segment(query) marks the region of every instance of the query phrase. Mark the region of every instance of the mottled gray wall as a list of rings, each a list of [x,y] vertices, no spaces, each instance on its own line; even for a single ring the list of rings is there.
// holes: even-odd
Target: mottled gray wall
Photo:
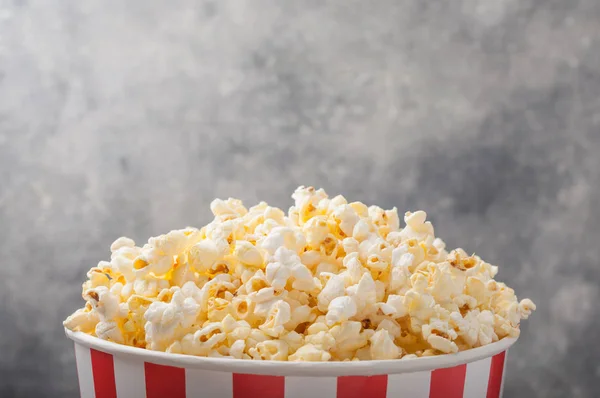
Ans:
[[[509,359],[506,397],[599,397],[600,347],[591,340],[600,331],[600,268],[600,4],[597,0],[329,1],[157,1],[141,0],[33,1],[0,0],[0,349],[0,397],[75,397],[77,389],[72,345],[63,335],[61,320],[81,304],[80,285],[87,269],[108,256],[108,244],[123,233],[140,241],[173,228],[209,222],[208,204],[213,197],[239,196],[249,205],[261,199],[288,208],[292,190],[300,184],[320,186],[353,199],[404,210],[421,208],[428,211],[441,237],[501,266],[499,277],[539,304],[537,313],[523,325],[522,337]]]

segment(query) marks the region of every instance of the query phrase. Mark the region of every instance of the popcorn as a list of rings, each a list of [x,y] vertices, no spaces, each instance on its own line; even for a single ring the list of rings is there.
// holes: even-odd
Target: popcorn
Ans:
[[[134,261],[142,253],[141,248],[129,245],[129,241],[134,242],[127,238],[118,238],[111,246],[111,251],[112,251],[110,263],[104,265],[101,261],[102,267],[99,263],[99,268],[105,269],[115,276],[122,276],[127,281],[133,281],[135,278]]]
[[[451,328],[448,322],[445,322],[439,319],[434,318],[430,319],[429,323],[422,326],[422,335],[430,344],[434,348],[442,352],[447,353],[457,352],[458,348],[456,344],[453,340],[457,339],[457,334],[455,330]]]
[[[363,274],[358,284],[351,286],[346,289],[349,295],[354,296],[354,300],[357,304],[359,312],[363,310],[369,306],[376,303],[377,297],[377,288],[371,274],[367,272]]]
[[[321,331],[315,334],[309,334],[305,339],[306,343],[311,344],[325,351],[329,351],[336,345],[336,341],[331,334],[327,331]]]
[[[110,284],[110,280],[107,274],[102,271],[102,269],[96,267],[91,269],[87,273],[88,281],[85,282],[84,286],[84,290],[90,289],[101,286],[108,287]]]
[[[446,337],[434,334],[430,334],[426,341],[435,349],[443,353],[453,353],[458,352],[458,348],[456,344],[452,341]]]
[[[344,276],[346,286],[351,286],[356,284],[360,282],[360,280],[367,270],[366,268],[362,266],[357,253],[353,253],[346,256],[343,261],[343,265],[347,269],[339,274]]]
[[[306,331],[308,335],[316,334],[320,332],[325,332],[329,331],[329,328],[324,321],[324,319],[320,318],[315,320],[315,322],[311,325],[310,325]]]
[[[198,272],[207,272],[212,266],[216,262],[223,257],[216,243],[210,239],[205,239],[190,248],[188,255],[188,261],[191,268]]]
[[[333,234],[329,234],[323,241],[319,246],[319,250],[322,256],[331,259],[336,259],[340,246],[337,239]]]
[[[215,217],[215,220],[204,227],[205,238],[210,239],[215,242],[220,251],[226,251],[235,240],[243,240],[247,230],[244,227],[242,218],[229,217],[225,220],[221,220],[220,217]]]
[[[282,340],[269,340],[262,342],[258,343],[255,347],[249,349],[249,353],[253,359],[268,360],[274,360],[283,361],[287,360],[288,356],[288,346],[286,342]]]
[[[404,298],[403,296],[395,295],[389,295],[386,304],[394,308],[394,313],[396,317],[402,317],[406,315],[408,311],[407,310],[404,304]]]
[[[302,186],[295,190],[295,192],[291,195],[295,202],[295,206],[289,212],[297,212],[298,216],[298,224],[302,225],[313,216],[316,215],[317,207],[322,199],[326,199],[327,195],[323,189],[316,190],[312,187],[306,187]]]
[[[187,329],[196,321],[200,306],[194,297],[186,296],[185,291],[177,287],[174,287],[174,292],[169,303],[158,301],[153,302],[145,312],[144,317],[147,321],[145,325],[147,348],[153,350],[165,350],[172,342],[172,337],[176,332],[178,328]]]
[[[249,297],[245,296],[237,296],[232,301],[231,312],[235,319],[244,320],[251,319],[252,317],[254,303]]]
[[[230,198],[225,201],[218,199],[213,200],[210,205],[211,212],[217,217],[225,217],[224,222],[227,217],[231,217],[235,218],[243,216],[247,213],[247,209],[245,208],[240,200]]]
[[[275,294],[272,288],[266,288],[261,290],[258,294],[252,294],[251,298],[256,300],[257,302],[254,307],[254,315],[256,316],[257,322],[261,322],[267,319],[272,311],[274,306],[280,301],[284,301],[287,295],[287,291],[282,291]],[[289,306],[289,303],[285,303]],[[290,320],[288,317],[288,321]]]
[[[344,205],[348,203],[344,196],[340,195],[338,195],[333,198],[329,200],[328,205],[327,213],[330,213],[340,206]]]
[[[234,256],[243,264],[247,266],[254,267],[262,267],[264,262],[263,256],[257,248],[248,241],[238,240],[235,245]]]
[[[253,274],[251,276],[244,284],[240,290],[242,294],[249,294],[253,292],[257,292],[262,289],[269,286],[269,283],[265,275],[262,270],[258,270]]]
[[[342,246],[346,255],[349,255],[353,253],[357,253],[359,250],[359,242],[355,239],[353,237],[349,237],[342,240]]]
[[[268,282],[274,289],[279,290],[284,289],[288,281],[292,275],[291,267],[288,266],[288,264],[278,262],[274,262],[267,265],[266,270],[266,278]]]
[[[345,321],[331,328],[330,332],[332,336],[336,341],[336,345],[333,349],[337,356],[340,352],[345,353],[351,353],[352,357],[355,351],[367,345],[369,340],[367,334],[363,331],[361,322],[353,321]]]
[[[130,238],[120,237],[111,244],[110,261],[101,261],[89,270],[81,291],[86,304],[63,321],[66,328],[122,344],[170,353],[251,360],[305,361],[409,359],[455,352],[490,344],[503,338],[519,336],[519,322],[529,317],[536,307],[530,299],[517,300],[514,290],[495,280],[498,268],[461,249],[447,250],[423,211],[405,212],[403,229],[396,208],[389,210],[348,201],[341,194],[330,199],[322,189],[300,187],[293,193],[294,204],[287,213],[264,202],[248,209],[237,199],[216,199],[209,205],[215,219],[200,230],[189,227],[152,238],[140,248]]]
[[[374,282],[375,284],[376,301],[379,302],[383,301],[386,294],[386,284],[380,280],[377,280]]]
[[[306,237],[306,241],[309,246],[313,248],[319,248],[321,244],[329,234],[329,230],[327,222],[327,217],[323,216],[316,216],[311,218],[307,223],[303,225],[302,230]]]
[[[135,247],[135,243],[132,239],[125,237],[120,237],[111,244],[110,249],[112,253],[116,252],[120,249],[124,247],[130,248],[134,248]]]
[[[146,276],[147,279],[135,280],[133,283],[133,292],[138,295],[148,297],[156,297],[160,291],[169,287],[169,281],[150,276]]]
[[[250,331],[249,335],[246,340],[246,343],[248,350],[255,347],[258,343],[272,339],[266,333],[259,329],[253,328]]]
[[[319,310],[326,311],[331,301],[337,297],[343,296],[345,293],[345,282],[342,276],[333,274],[329,279],[317,297],[318,305]]]
[[[293,278],[292,288],[302,291],[313,291],[317,286],[309,269],[301,263],[300,259],[294,251],[281,247],[276,250],[273,256],[274,262],[268,264],[266,271],[266,278],[273,288],[280,290],[284,288],[288,282],[288,279]]]
[[[536,308],[536,306],[531,300],[526,298],[526,299],[521,300],[518,307],[518,311],[521,319],[527,319]]]
[[[114,294],[105,286],[100,286],[84,292],[83,297],[89,304],[90,302],[92,308],[98,316],[99,320],[107,322],[111,321],[120,316],[119,298]]]
[[[396,231],[400,228],[400,223],[398,214],[396,206],[390,210],[385,210],[384,213],[383,218],[387,223],[387,225],[390,231]]]
[[[292,310],[290,319],[284,326],[286,330],[295,330],[299,325],[312,322],[316,317],[316,315],[312,308],[308,305],[302,305],[298,306]]]
[[[304,345],[304,336],[296,331],[292,331],[280,336],[280,340],[285,341],[288,345],[289,352],[293,353],[293,352],[297,351],[300,347]]]
[[[212,322],[193,333],[189,333],[184,336],[181,341],[181,350],[183,354],[207,356],[215,346],[226,339],[226,335],[220,322]]]
[[[214,297],[208,298],[208,305],[207,316],[209,321],[213,322],[220,321],[228,315],[230,314],[230,310],[231,302],[224,298]]]
[[[64,322],[64,326],[71,330],[78,331],[89,334],[93,332],[96,326],[100,321],[98,314],[94,311],[92,312],[85,308],[79,309],[67,318]]]
[[[111,341],[120,344],[124,343],[123,334],[117,322],[113,321],[99,321],[95,328],[95,332],[96,336],[102,339]]]
[[[219,297],[220,299],[222,294],[224,297],[224,292],[231,290],[232,292],[235,288],[235,285],[230,282],[230,278],[228,274],[222,274],[218,275],[208,282],[200,289],[196,292],[197,300],[200,305],[202,311],[204,312],[208,311],[208,302],[210,298],[214,298]]]
[[[263,324],[259,326],[261,330],[270,336],[277,337],[284,333],[286,329],[283,325],[290,321],[291,317],[291,311],[290,307],[288,303],[282,300],[279,300],[271,306],[267,319]]]
[[[259,244],[261,248],[271,255],[274,255],[275,251],[281,247],[283,247],[294,251],[299,254],[301,253],[305,246],[306,241],[300,230],[287,227],[277,227],[272,229],[266,237],[261,240]]]
[[[409,281],[411,274],[407,267],[392,267],[390,276],[389,280],[388,291],[393,293],[397,293],[399,294],[404,293],[410,288]]]
[[[187,263],[182,265],[178,264],[178,265],[173,272],[172,277],[170,282],[172,286],[182,286],[188,282],[193,282],[197,286],[201,286],[205,284],[209,279],[208,275],[202,275],[197,272]]]
[[[395,339],[401,336],[401,327],[396,321],[389,319],[385,319],[381,321],[377,327],[377,331],[382,330],[383,330],[387,331],[392,339]]]
[[[331,274],[337,274],[339,270],[339,269],[338,265],[334,262],[329,262],[331,261],[324,260],[324,261],[320,263],[314,271],[314,275],[321,276]]]
[[[427,214],[423,211],[418,211],[413,213],[411,212],[406,212],[404,218],[406,224],[406,228],[401,231],[401,236],[406,239],[415,238],[420,241],[426,240],[429,236],[433,236],[434,230],[430,221],[426,221]]]
[[[152,274],[157,277],[163,276],[171,270],[174,263],[174,257],[179,253],[187,250],[202,238],[200,236],[200,231],[194,228],[187,228],[185,229],[172,231],[167,234],[149,239],[148,244],[143,247],[141,255],[136,258],[133,263],[134,272],[142,277]]]
[[[280,209],[269,206],[266,206],[265,210],[264,211],[264,216],[265,220],[272,220],[279,224],[280,225],[284,225],[285,223],[285,213]]]
[[[392,250],[392,267],[397,268],[404,269],[408,271],[414,263],[415,257],[414,255],[408,252],[408,246],[402,245]]]
[[[301,261],[305,266],[311,270],[315,270],[314,269],[321,261],[321,255],[319,251],[314,250],[310,250],[305,252],[300,255]]]
[[[353,229],[352,236],[356,241],[361,242],[365,240],[372,234],[374,229],[368,220],[364,219],[360,219],[355,225]]]
[[[312,344],[306,344],[298,349],[296,352],[287,358],[291,361],[305,361],[310,362],[329,361],[331,358],[331,354],[325,350],[317,347]]]
[[[355,356],[353,360],[365,361],[372,360],[370,347],[363,347],[356,351]]]
[[[385,271],[387,268],[389,264],[376,254],[372,254],[368,256],[366,263],[367,268],[374,271]]]
[[[232,343],[229,351],[230,355],[231,356],[236,359],[242,359],[244,355],[245,345],[245,341],[243,340],[237,340]]]
[[[233,331],[229,332],[227,337],[231,343],[240,340],[245,340],[249,338],[252,331],[254,330],[251,325],[247,322],[243,321],[239,321],[237,326]]]
[[[346,204],[341,204],[332,212],[332,216],[339,229],[340,234],[337,234],[343,237],[352,236],[354,228],[356,224],[360,219],[353,208]]]
[[[347,296],[341,296],[335,298],[331,300],[328,306],[328,310],[326,316],[327,324],[331,326],[333,324],[345,321],[356,315],[357,311],[357,307],[354,301],[351,297]]]
[[[375,360],[388,359],[396,359],[400,356],[402,352],[400,348],[395,344],[392,338],[387,330],[382,329],[377,331],[370,339],[371,344],[370,349],[370,358]]]

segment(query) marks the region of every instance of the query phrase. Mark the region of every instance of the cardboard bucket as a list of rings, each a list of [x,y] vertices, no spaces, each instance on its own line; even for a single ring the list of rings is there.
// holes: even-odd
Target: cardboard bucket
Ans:
[[[83,333],[66,330],[67,336],[74,341],[80,391],[83,398],[280,398],[499,398],[502,394],[507,349],[517,340],[506,338],[492,344],[454,354],[404,360],[384,360],[344,362],[291,362],[261,361],[198,357],[159,352],[115,344]]]

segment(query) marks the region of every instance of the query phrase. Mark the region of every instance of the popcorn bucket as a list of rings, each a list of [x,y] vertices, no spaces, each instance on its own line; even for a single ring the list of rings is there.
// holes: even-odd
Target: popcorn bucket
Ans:
[[[453,354],[403,360],[383,360],[343,362],[292,362],[260,361],[198,357],[152,351],[113,343],[79,332],[65,330],[68,337],[74,341],[81,398],[190,398],[194,397],[211,398],[416,398],[496,398],[502,396],[506,351],[517,339],[506,338],[489,345]]]

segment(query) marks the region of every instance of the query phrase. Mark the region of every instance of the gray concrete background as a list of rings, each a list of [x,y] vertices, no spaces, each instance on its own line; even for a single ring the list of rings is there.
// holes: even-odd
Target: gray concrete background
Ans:
[[[600,397],[600,349],[595,340],[600,329],[599,291],[600,223],[600,4],[597,0],[329,1],[280,2],[267,0],[249,1],[18,1],[0,0],[0,361],[0,397],[75,397],[77,390],[73,348],[62,332],[61,320],[83,303],[78,295],[86,270],[108,256],[111,240],[123,234],[140,241],[173,228],[209,222],[208,203],[215,197],[237,196],[250,205],[262,199],[287,209],[293,189],[300,184],[320,186],[349,198],[401,209],[426,209],[440,234],[452,247],[459,245],[501,267],[499,277],[538,304],[538,311],[523,326],[522,338],[509,355],[506,397]]]

